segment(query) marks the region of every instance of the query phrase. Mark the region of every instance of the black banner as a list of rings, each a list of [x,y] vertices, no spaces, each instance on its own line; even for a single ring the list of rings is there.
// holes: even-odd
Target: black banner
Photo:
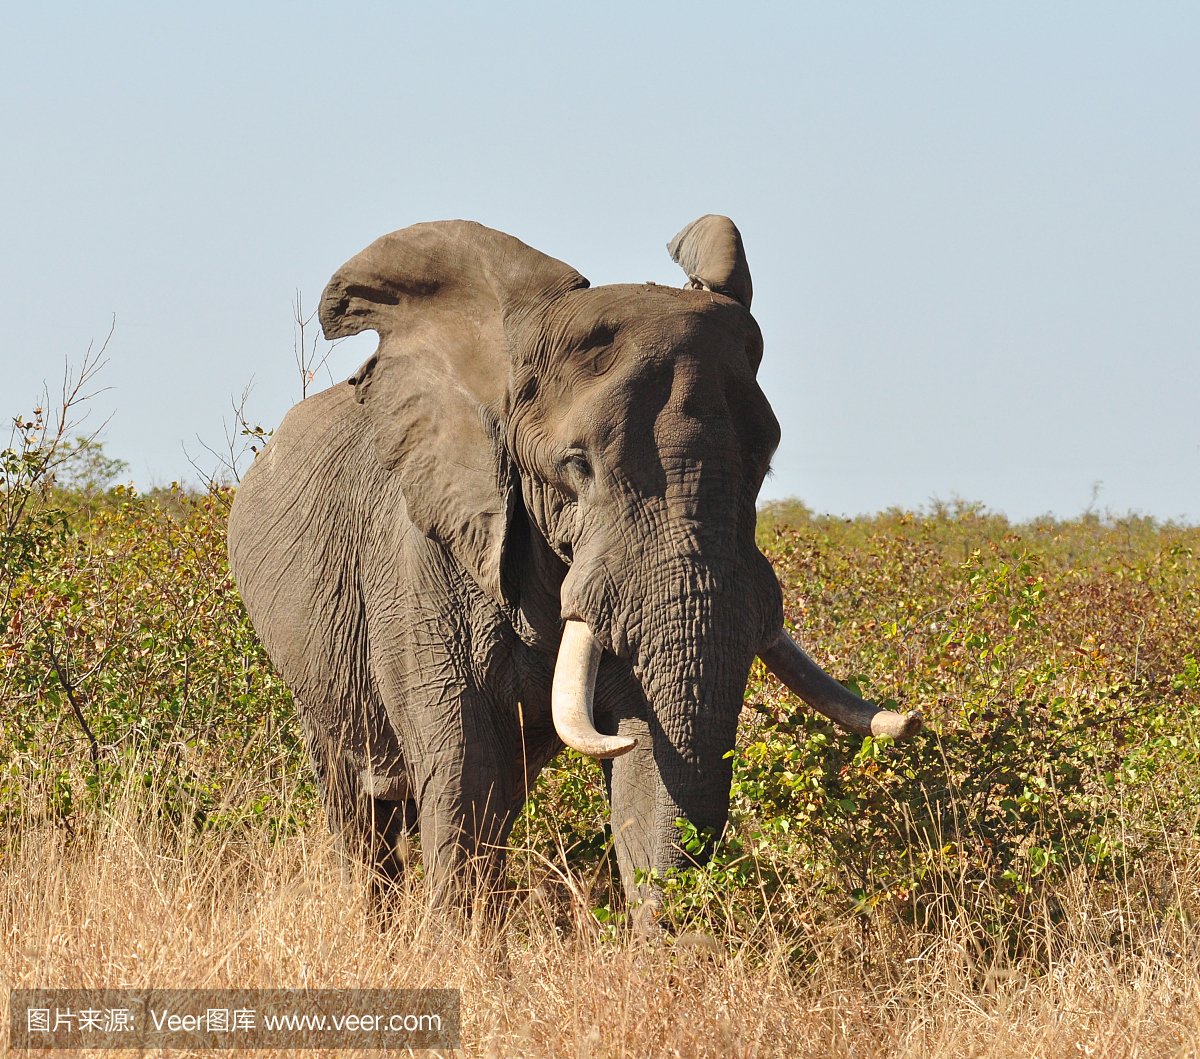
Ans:
[[[10,991],[10,1049],[148,1048],[194,1049],[319,1048],[424,1049],[460,1047],[460,990],[241,990],[59,989]]]

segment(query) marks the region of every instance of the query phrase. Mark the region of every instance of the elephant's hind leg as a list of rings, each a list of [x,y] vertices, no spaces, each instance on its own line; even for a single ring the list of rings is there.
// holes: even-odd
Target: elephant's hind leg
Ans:
[[[406,780],[366,775],[359,764],[335,742],[335,738],[297,699],[296,708],[330,831],[334,836],[348,872],[354,863],[362,864],[371,872],[373,894],[377,895],[381,887],[400,878],[408,861],[408,836],[415,830],[417,819],[416,802],[408,796]]]
[[[402,876],[410,861],[410,837],[417,832],[418,818],[417,802],[409,795],[407,777],[377,777],[360,770],[359,775],[360,799],[362,810],[368,817],[366,830],[370,836],[370,848],[364,851],[361,857],[372,869],[377,881],[395,882]]]

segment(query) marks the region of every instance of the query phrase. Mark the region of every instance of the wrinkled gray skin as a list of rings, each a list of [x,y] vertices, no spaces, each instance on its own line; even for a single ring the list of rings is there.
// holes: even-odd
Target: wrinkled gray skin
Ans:
[[[604,650],[595,692],[596,729],[638,737],[636,749],[605,763],[620,874],[631,899],[654,895],[635,883],[635,868],[664,870],[684,863],[676,819],[719,832],[726,821],[736,727],[751,661],[777,642],[783,623],[780,586],[754,541],[756,497],[781,432],[755,376],[763,350],[740,236],[728,218],[708,216],[685,229],[669,248],[690,278],[688,290],[645,284],[594,288],[573,269],[504,234],[462,220],[416,225],[377,240],[336,274],[323,295],[319,317],[330,340],[371,328],[381,335],[378,350],[351,379],[294,406],[239,486],[228,525],[229,554],[242,597],[271,658],[291,687],[332,828],[385,876],[399,872],[404,829],[418,823],[429,886],[442,903],[463,896],[456,888],[500,876],[508,831],[540,769],[563,748],[551,717],[550,687],[564,619],[584,620]]]

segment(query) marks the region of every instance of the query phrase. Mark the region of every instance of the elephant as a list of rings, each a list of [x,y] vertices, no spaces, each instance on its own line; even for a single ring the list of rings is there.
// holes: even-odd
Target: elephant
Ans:
[[[246,610],[275,667],[290,687],[330,828],[382,880],[404,871],[408,835],[417,827],[429,898],[452,905],[481,885],[501,891],[509,832],[540,770],[567,746],[602,761],[620,879],[631,905],[655,907],[662,873],[692,862],[681,843],[681,820],[714,837],[727,821],[736,733],[751,665],[756,656],[804,701],[850,731],[905,738],[922,727],[920,713],[897,714],[866,702],[820,669],[785,630],[780,583],[755,543],[756,499],[781,435],[778,422],[756,378],[764,343],[751,308],[752,283],[740,232],[728,217],[707,214],[685,227],[667,247],[688,278],[682,289],[650,283],[593,286],[575,269],[501,232],[462,220],[416,224],[376,240],[335,273],[320,299],[319,318],[328,340],[374,329],[379,347],[349,379],[294,405],[237,487],[227,529],[229,561]]]

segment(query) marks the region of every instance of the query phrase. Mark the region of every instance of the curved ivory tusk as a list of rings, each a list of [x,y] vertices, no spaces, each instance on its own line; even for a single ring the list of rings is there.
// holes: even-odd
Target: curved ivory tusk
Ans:
[[[863,700],[841,685],[815,663],[783,629],[776,641],[769,649],[759,652],[759,656],[769,669],[791,690],[810,706],[846,729],[864,735],[887,735],[897,739],[909,738],[923,727],[923,717],[919,711],[901,714],[881,709]]]
[[[596,678],[602,650],[585,621],[569,620],[565,624],[552,682],[552,715],[556,732],[567,746],[589,756],[600,758],[613,758],[629,751],[636,745],[636,739],[629,736],[610,736],[599,733],[594,727],[593,702]]]

